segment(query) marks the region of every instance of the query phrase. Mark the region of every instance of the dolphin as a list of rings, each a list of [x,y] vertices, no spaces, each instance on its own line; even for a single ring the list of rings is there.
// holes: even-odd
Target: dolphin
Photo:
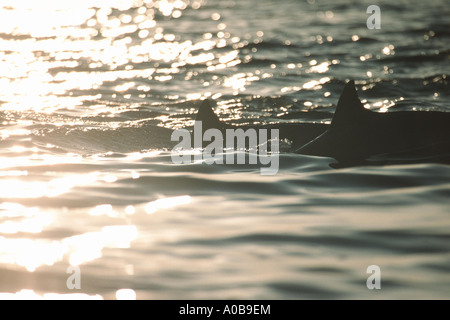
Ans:
[[[280,139],[287,139],[291,141],[294,149],[296,149],[312,140],[325,132],[328,128],[329,124],[319,122],[305,123],[284,123],[255,125],[241,125],[239,126],[222,122],[212,109],[210,102],[207,99],[202,101],[196,116],[195,121],[202,121],[202,130],[205,131],[209,129],[217,129],[224,131],[227,129],[235,129],[239,128],[245,130],[252,128],[257,129],[265,129],[269,130],[274,129],[278,129],[280,134]]]
[[[343,164],[354,164],[381,155],[394,155],[408,157],[421,157],[425,158],[431,155],[450,155],[450,112],[418,111],[389,112],[385,113],[375,112],[365,108],[358,97],[354,81],[350,80],[346,85],[339,99],[331,124],[326,131],[310,142],[297,149],[295,153],[313,156],[330,157]]]

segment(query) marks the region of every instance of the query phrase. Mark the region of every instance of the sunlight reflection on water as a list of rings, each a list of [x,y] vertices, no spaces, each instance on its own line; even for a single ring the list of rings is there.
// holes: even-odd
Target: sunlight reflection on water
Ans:
[[[156,28],[155,15],[157,11],[166,16],[180,17],[189,4],[191,8],[198,9],[203,1],[154,1],[102,1],[88,0],[75,3],[47,1],[38,4],[34,1],[17,2],[7,1],[0,10],[3,18],[0,24],[0,34],[10,34],[20,39],[14,41],[0,38],[0,46],[4,47],[5,52],[0,55],[0,67],[3,76],[0,88],[0,99],[6,102],[1,106],[2,110],[17,111],[29,110],[50,114],[62,109],[70,110],[90,100],[95,101],[102,99],[102,94],[78,96],[67,96],[77,90],[94,91],[111,83],[120,83],[112,88],[117,94],[135,88],[137,79],[165,82],[172,79],[174,75],[180,73],[180,67],[207,63],[209,71],[223,69],[235,66],[240,63],[237,49],[221,54],[214,54],[208,51],[221,45],[221,41],[203,40],[196,43],[190,40],[180,41],[170,34],[163,34],[163,28]],[[244,90],[244,86],[252,78],[242,79],[236,75],[226,80],[227,86],[237,90]],[[154,64],[159,61],[172,64],[169,68],[155,68],[149,64]],[[142,85],[137,89],[149,93]],[[40,16],[45,13],[47,19],[41,20]],[[136,32],[140,33],[138,39],[133,36]],[[193,95],[187,93],[188,100]]]
[[[424,12],[412,30],[387,10],[383,15],[385,29],[370,33],[365,26],[365,11],[343,1],[338,4],[315,1],[270,1],[136,0],[24,1],[4,0],[0,6],[0,288],[0,299],[49,299],[224,298],[322,298],[369,297],[360,272],[375,260],[386,265],[391,291],[386,290],[387,297],[448,296],[448,234],[448,181],[445,167],[430,165],[392,168],[331,170],[329,159],[318,159],[284,154],[279,176],[264,179],[249,167],[191,165],[183,167],[173,165],[167,152],[170,129],[191,126],[200,100],[206,98],[213,100],[218,116],[231,123],[285,123],[311,119],[328,123],[345,79],[355,78],[364,95],[365,107],[387,112],[399,105],[413,110],[432,101],[447,109],[446,32],[438,12],[425,3],[415,3]],[[82,292],[65,294],[66,266],[82,266],[83,278]],[[424,296],[411,289],[412,284],[423,289]],[[414,16],[409,6],[404,15]],[[405,96],[411,96],[411,107]]]

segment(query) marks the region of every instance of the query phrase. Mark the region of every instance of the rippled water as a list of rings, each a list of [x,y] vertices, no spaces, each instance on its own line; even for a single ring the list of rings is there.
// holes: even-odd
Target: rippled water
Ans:
[[[365,1],[355,4],[349,1],[191,0],[162,1],[140,0],[20,1],[4,0],[0,6],[0,240],[0,298],[22,297],[43,298],[115,298],[119,289],[132,289],[138,299],[217,299],[450,298],[450,254],[449,165],[417,164],[333,169],[334,160],[284,153],[280,154],[280,170],[276,176],[261,176],[258,166],[234,165],[173,165],[170,156],[170,130],[190,126],[201,99],[210,98],[222,120],[235,123],[329,122],[346,79],[355,79],[362,101],[375,111],[420,110],[449,111],[449,6],[445,1]],[[368,5],[377,4],[381,9],[381,30],[371,30],[366,27]],[[372,264],[381,268],[381,290],[367,290],[367,269]],[[67,286],[69,265],[80,267],[81,289],[69,290]]]

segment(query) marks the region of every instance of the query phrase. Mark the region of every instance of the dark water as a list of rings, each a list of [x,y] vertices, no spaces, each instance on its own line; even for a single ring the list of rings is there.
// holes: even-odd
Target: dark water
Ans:
[[[450,254],[449,165],[421,164],[332,168],[334,160],[282,153],[278,175],[262,177],[258,166],[239,165],[173,164],[170,155],[170,129],[190,127],[201,99],[210,98],[222,120],[238,124],[330,121],[345,81],[355,79],[361,100],[373,110],[384,112],[423,110],[449,111],[449,7],[447,1],[364,1],[357,4],[349,1],[290,0],[196,1],[85,0],[81,1],[7,1],[0,5],[0,221],[0,298],[28,297],[33,298],[113,298],[127,294],[142,299],[291,299],[379,298],[384,299],[450,298]],[[373,3],[381,7],[381,30],[368,30],[366,8]],[[378,265],[381,270],[381,290],[367,289],[367,266]],[[81,273],[81,290],[67,289],[68,266],[78,266]]]

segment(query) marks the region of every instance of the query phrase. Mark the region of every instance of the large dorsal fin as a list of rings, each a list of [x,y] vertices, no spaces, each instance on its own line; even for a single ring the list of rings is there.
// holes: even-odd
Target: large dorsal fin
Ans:
[[[209,102],[207,99],[203,101],[202,102],[197,113],[195,121],[202,121],[202,126],[204,130],[212,128],[216,128],[221,129],[224,125],[220,121],[218,117],[214,112]]]
[[[362,103],[358,97],[354,81],[350,80],[344,88],[337,105],[336,110],[333,117],[331,125],[335,126],[346,125],[359,121],[362,116],[368,112],[370,112],[369,110],[365,109]]]

